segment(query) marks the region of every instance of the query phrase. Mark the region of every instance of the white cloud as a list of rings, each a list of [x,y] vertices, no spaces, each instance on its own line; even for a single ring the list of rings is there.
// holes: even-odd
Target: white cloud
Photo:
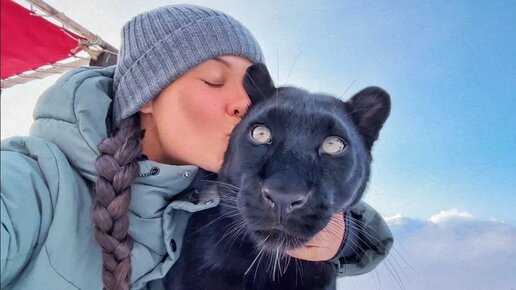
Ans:
[[[395,237],[395,246],[388,258],[373,272],[362,276],[339,279],[339,289],[353,290],[368,289],[408,289],[412,290],[433,289],[447,290],[516,289],[516,278],[514,274],[516,270],[516,226],[494,220],[478,220],[472,214],[454,209],[439,212],[426,221],[404,217],[400,214],[385,218],[389,225]]]
[[[467,212],[461,211],[457,209],[450,209],[452,210],[441,211],[437,214],[431,216],[429,220],[434,223],[439,224],[456,221],[457,220],[469,220],[473,219],[473,215]]]
[[[404,221],[404,217],[399,213],[396,214],[396,215],[389,217],[384,217],[385,221],[389,224],[398,224],[398,225],[403,223]]]

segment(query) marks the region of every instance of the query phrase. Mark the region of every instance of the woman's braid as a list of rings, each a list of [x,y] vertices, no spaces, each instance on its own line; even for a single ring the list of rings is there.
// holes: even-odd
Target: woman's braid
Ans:
[[[128,209],[131,198],[131,186],[133,182],[139,175],[139,167],[137,159],[142,153],[140,125],[138,113],[121,121],[118,131],[111,137],[104,139],[99,145],[100,156],[96,160],[95,166],[98,177],[96,184],[96,195],[91,212],[92,220],[95,226],[94,235],[96,240],[102,249],[103,266],[102,275],[104,290],[126,290],[130,288],[131,274],[131,253],[133,246],[133,241],[128,232],[129,224]]]

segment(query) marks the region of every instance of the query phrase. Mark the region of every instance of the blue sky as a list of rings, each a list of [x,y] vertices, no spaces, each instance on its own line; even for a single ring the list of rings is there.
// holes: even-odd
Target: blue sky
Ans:
[[[516,269],[516,210],[516,112],[516,1],[296,1],[206,0],[187,2],[207,6],[227,12],[245,24],[262,45],[271,74],[281,84],[287,83],[316,91],[322,91],[347,98],[365,86],[378,84],[390,92],[392,99],[392,113],[374,149],[373,173],[366,199],[387,218],[397,237],[397,250],[417,271],[413,271],[402,262],[397,269],[410,277],[405,289],[437,289],[420,277],[422,272],[441,266],[448,270],[433,273],[437,281],[457,281],[443,289],[488,289],[474,279],[481,273],[499,289],[516,288],[516,282],[503,271],[493,271],[493,268]],[[51,0],[47,2],[118,47],[120,27],[131,17],[142,11],[177,2],[171,1],[80,1]],[[2,91],[2,138],[16,134],[26,134],[33,105],[37,96],[57,78],[52,78]],[[378,273],[341,282],[348,289],[373,289],[376,277],[380,277],[380,289],[399,289],[388,270],[379,267]],[[442,264],[433,257],[436,250],[450,255],[438,255]],[[477,261],[465,256],[466,248]],[[432,242],[436,235],[440,237],[437,244]]]
[[[374,150],[375,159],[373,177],[366,199],[386,215],[401,213],[414,217],[426,219],[443,209],[457,208],[486,219],[497,219],[516,224],[516,214],[513,209],[516,202],[516,158],[511,149],[516,148],[516,58],[516,1],[371,1],[324,1],[318,5],[309,1],[265,1],[252,6],[256,12],[239,18],[250,27],[264,47],[268,65],[281,84],[287,80],[291,84],[340,95],[353,83],[345,98],[367,85],[380,85],[391,93],[393,106],[391,116]],[[237,12],[249,5],[245,1],[232,8]]]

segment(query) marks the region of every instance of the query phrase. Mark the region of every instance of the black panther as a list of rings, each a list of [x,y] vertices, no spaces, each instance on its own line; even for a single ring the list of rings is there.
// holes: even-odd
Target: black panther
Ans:
[[[290,258],[286,252],[307,242],[326,226],[334,213],[349,209],[361,199],[370,177],[371,149],[390,111],[390,96],[380,87],[367,87],[345,102],[328,95],[311,93],[301,88],[289,87],[275,87],[264,64],[254,64],[247,70],[244,86],[252,101],[253,105],[242,120],[232,132],[221,170],[209,190],[217,190],[221,197],[221,204],[212,209],[196,213],[191,217],[184,237],[181,256],[167,276],[167,288],[171,290],[198,289],[268,289],[336,289],[336,271],[330,262],[311,262]]]

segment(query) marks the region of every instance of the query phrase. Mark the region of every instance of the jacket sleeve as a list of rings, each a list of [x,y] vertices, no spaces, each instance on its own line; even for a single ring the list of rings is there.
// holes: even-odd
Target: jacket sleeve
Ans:
[[[36,160],[19,153],[7,151],[1,151],[1,254],[1,288],[3,289],[13,282],[28,263],[35,251],[39,251],[41,241],[45,239],[52,213],[51,198],[45,180]]]
[[[393,244],[393,236],[385,221],[376,210],[364,202],[360,202],[344,214],[346,223],[345,234],[341,249],[332,261],[336,268],[338,277],[361,275],[371,271],[387,256]]]

